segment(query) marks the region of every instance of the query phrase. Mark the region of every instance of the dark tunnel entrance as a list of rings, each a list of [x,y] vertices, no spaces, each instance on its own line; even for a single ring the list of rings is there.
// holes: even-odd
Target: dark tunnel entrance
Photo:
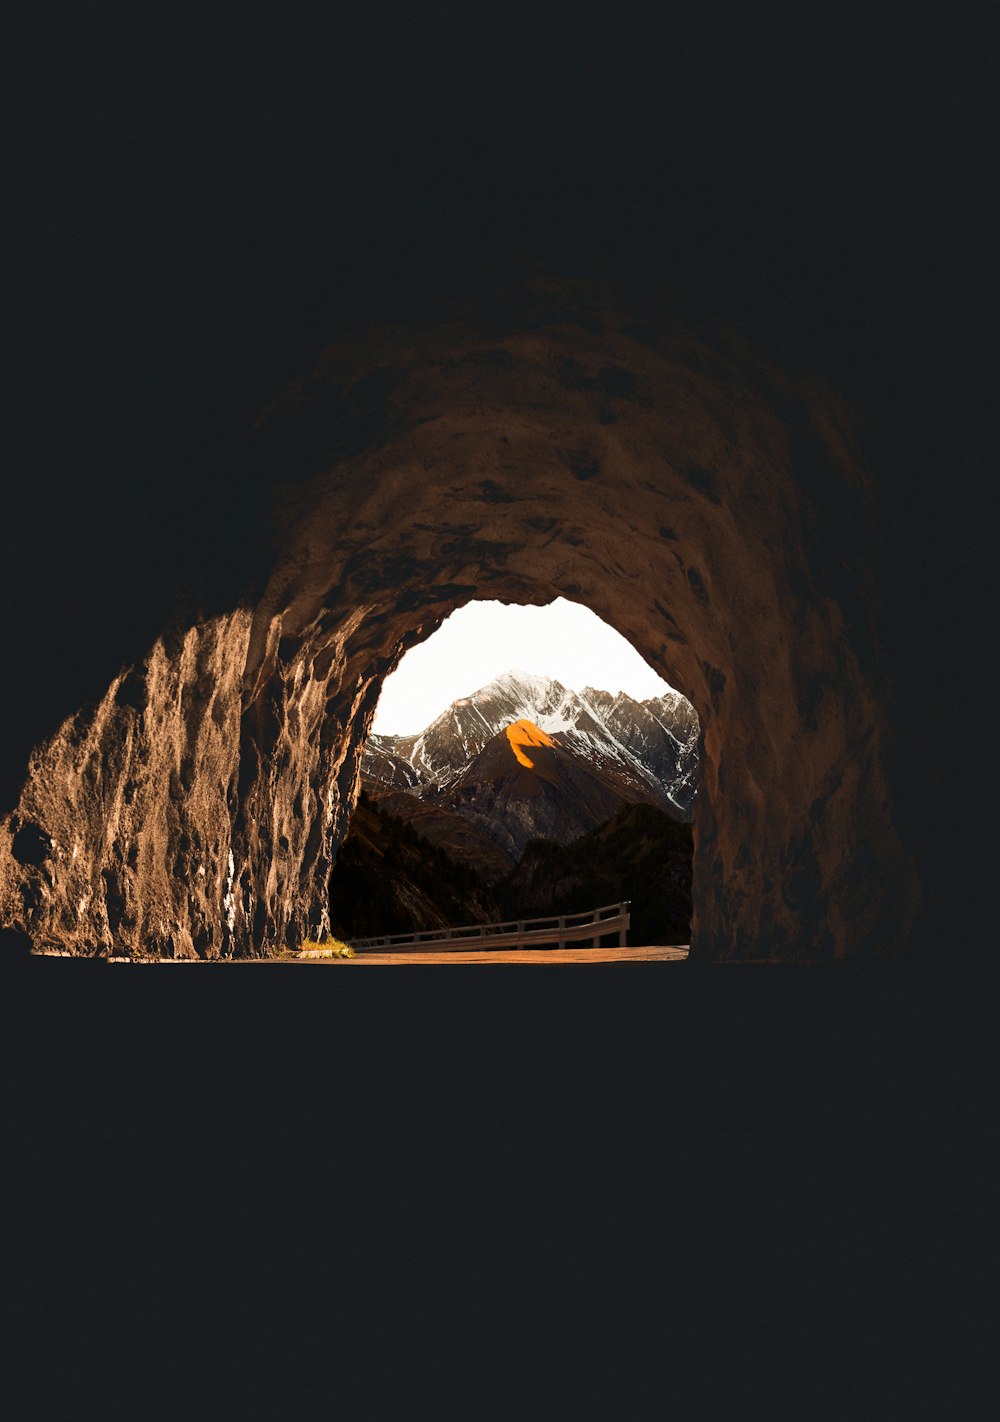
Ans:
[[[694,811],[692,959],[833,957],[899,951],[918,907],[914,872],[896,834],[884,755],[885,698],[876,630],[865,608],[867,488],[838,399],[815,384],[796,384],[732,336],[700,337],[671,318],[644,322],[570,292],[531,292],[498,330],[490,319],[382,333],[329,351],[263,413],[255,438],[277,472],[263,516],[271,537],[270,576],[258,598],[155,643],[144,663],[116,679],[97,708],[69,720],[33,757],[19,806],[0,831],[3,921],[82,954],[125,948],[204,956],[257,955],[328,929],[327,879],[358,788],[361,758],[384,677],[453,610],[477,597],[539,605],[561,596],[590,607],[693,703],[703,728],[700,785]],[[850,548],[832,543],[823,513],[841,501],[859,513]],[[11,846],[29,823],[50,843],[41,864],[20,862]]]
[[[628,902],[630,945],[688,945],[691,919],[691,814],[697,787],[700,723],[689,701],[655,674],[621,636],[581,605],[559,599],[543,608],[474,600],[451,615],[434,635],[409,651],[385,684],[361,762],[361,791],[330,879],[331,932],[341,941],[480,925],[584,915],[601,906]]]

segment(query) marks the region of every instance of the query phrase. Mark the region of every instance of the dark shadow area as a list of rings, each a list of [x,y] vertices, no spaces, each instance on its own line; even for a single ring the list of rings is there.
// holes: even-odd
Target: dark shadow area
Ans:
[[[632,26],[614,17],[568,27],[538,17],[470,36],[468,26],[345,16],[330,43],[304,46],[301,63],[275,54],[270,32],[245,31],[237,54],[227,27],[203,31],[197,53],[152,22],[122,64],[118,29],[86,24],[87,66],[78,22],[27,32],[12,91],[22,133],[9,202],[20,252],[6,329],[14,353],[3,563],[5,700],[0,809],[13,807],[31,749],[100,693],[163,629],[254,598],[267,567],[269,493],[287,471],[248,452],[244,435],[267,398],[331,339],[503,289],[527,272],[610,272],[640,293],[653,282],[673,288],[677,302],[740,324],[783,365],[826,372],[860,411],[858,426],[875,478],[884,547],[876,593],[895,710],[890,734],[897,828],[916,856],[925,896],[922,952],[993,952],[982,930],[990,911],[991,860],[978,827],[991,822],[996,750],[988,698],[964,699],[961,737],[953,736],[954,688],[984,683],[991,635],[981,570],[990,567],[995,437],[991,388],[997,211],[992,172],[997,126],[990,49],[976,17],[909,16],[904,39],[889,12],[785,14],[779,9],[717,16],[651,14]],[[368,388],[339,416],[344,438],[379,425],[384,389]],[[822,516],[817,533],[848,557],[852,528]],[[331,452],[303,443],[302,459]]]
[[[331,930],[334,936],[346,939],[494,921],[501,917],[495,893],[472,862],[455,860],[441,845],[434,845],[409,822],[385,810],[363,790],[351,818],[349,831],[339,850],[330,882]]]
[[[631,923],[628,940],[631,946],[685,944],[690,941],[692,907],[691,896],[692,837],[690,825],[675,822],[651,805],[624,806],[609,822],[566,845],[544,840],[530,840],[515,873],[497,887],[507,918],[573,913],[600,905],[629,900]]]
[[[609,822],[566,844],[540,838],[529,841],[514,868],[501,877],[468,857],[458,860],[418,832],[414,822],[392,814],[362,791],[330,880],[331,930],[335,937],[348,939],[579,913],[610,903],[630,901],[629,946],[684,944],[690,941],[692,837],[690,825],[675,822],[651,805],[625,805]]]

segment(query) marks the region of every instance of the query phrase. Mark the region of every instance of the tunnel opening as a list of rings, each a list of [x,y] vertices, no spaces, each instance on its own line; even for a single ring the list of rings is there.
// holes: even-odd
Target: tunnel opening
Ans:
[[[897,836],[885,748],[889,699],[869,587],[877,546],[870,524],[870,490],[842,403],[822,382],[778,371],[733,332],[696,330],[669,311],[619,309],[594,288],[539,284],[476,313],[371,333],[328,350],[261,413],[246,460],[266,537],[266,566],[218,612],[156,636],[140,666],[122,669],[100,702],[64,722],[33,753],[17,809],[0,824],[0,891],[4,923],[81,953],[132,951],[215,957],[259,955],[330,931],[329,879],[362,779],[362,760],[383,682],[409,650],[474,599],[540,607],[560,597],[590,608],[693,705],[701,727],[698,794],[693,805],[692,960],[784,959],[817,961],[901,952],[920,901],[911,859]],[[12,843],[22,824],[38,825],[37,854]],[[849,526],[826,516],[834,508],[852,509]],[[344,420],[363,435],[344,443]]]
[[[330,880],[331,928],[342,939],[575,914],[616,902],[631,904],[631,944],[687,944],[690,936],[692,839],[690,821],[697,785],[700,724],[691,703],[655,673],[623,638],[586,608],[560,598],[540,608],[474,600],[450,615],[436,632],[405,655],[398,669],[385,680],[361,762],[361,789]]]

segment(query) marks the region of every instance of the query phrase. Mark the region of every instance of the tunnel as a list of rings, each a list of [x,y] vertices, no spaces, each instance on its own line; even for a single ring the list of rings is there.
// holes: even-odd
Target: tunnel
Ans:
[[[220,607],[159,629],[142,657],[123,667],[98,700],[49,730],[33,750],[17,806],[0,821],[0,912],[38,946],[82,954],[219,958],[259,956],[329,929],[328,879],[359,788],[360,758],[385,676],[452,611],[477,598],[543,605],[558,596],[589,606],[695,705],[702,727],[700,786],[695,805],[691,962],[831,960],[903,954],[921,902],[912,856],[896,830],[888,742],[892,716],[873,590],[880,543],[872,484],[844,401],[821,377],[780,370],[743,333],[651,301],[615,304],[593,284],[534,281],[504,298],[342,338],[281,386],[257,416],[243,452],[267,560],[251,594],[234,583]]]

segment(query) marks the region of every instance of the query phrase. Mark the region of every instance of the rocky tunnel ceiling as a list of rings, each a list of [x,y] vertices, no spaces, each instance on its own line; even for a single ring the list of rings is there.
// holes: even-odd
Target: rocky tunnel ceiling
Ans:
[[[385,674],[453,610],[476,597],[542,604],[559,595],[589,605],[695,705],[703,728],[702,773],[695,814],[693,959],[832,957],[902,952],[919,903],[911,857],[893,829],[893,788],[885,749],[889,706],[870,594],[877,543],[868,486],[839,400],[819,383],[783,375],[733,332],[697,330],[673,316],[609,308],[586,290],[539,286],[502,306],[385,330],[332,347],[276,395],[257,421],[247,457],[269,551],[266,574],[251,599],[232,588],[228,607],[162,632],[142,661],[121,670],[97,705],[80,709],[33,752],[18,806],[0,825],[0,884],[4,922],[80,954],[146,950],[206,957],[257,954],[326,929],[328,876],[357,791],[360,756]]]

